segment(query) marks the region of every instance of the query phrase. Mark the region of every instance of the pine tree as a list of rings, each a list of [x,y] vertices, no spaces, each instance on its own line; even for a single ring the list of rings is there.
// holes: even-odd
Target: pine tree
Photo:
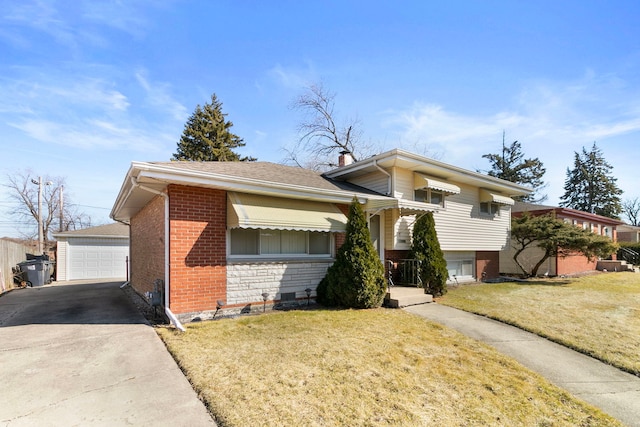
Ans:
[[[329,268],[325,277],[317,287],[317,299],[319,303],[328,306],[335,306],[351,308],[372,308],[381,306],[386,290],[386,283],[384,275],[384,267],[371,240],[370,232],[367,226],[365,215],[358,201],[355,197],[349,210],[345,241],[338,251],[334,264]]]
[[[446,293],[446,282],[448,278],[448,272],[446,262],[437,237],[434,218],[432,212],[428,212],[419,218],[414,225],[410,257],[420,261],[420,269],[419,273],[426,292],[436,296],[442,295]]]
[[[234,124],[226,119],[227,114],[222,112],[222,104],[213,93],[210,102],[202,106],[198,105],[186,123],[175,154],[174,153],[171,160],[206,161],[252,161],[256,159],[246,157],[242,158],[232,150],[245,146],[243,139],[229,131]]]
[[[568,167],[564,188],[565,193],[561,198],[560,206],[583,211],[617,219],[622,211],[621,198],[622,192],[616,184],[617,180],[611,173],[613,168],[604,158],[602,152],[595,143],[588,153],[583,146],[581,154],[575,152],[574,167],[571,171]]]
[[[546,171],[541,161],[537,158],[532,158],[524,159],[524,155],[521,150],[521,145],[518,141],[514,141],[509,147],[505,146],[503,133],[502,154],[486,154],[482,156],[490,161],[492,169],[487,172],[488,175],[533,188],[535,192],[525,196],[513,197],[518,200],[533,203],[540,203],[547,199],[547,195],[539,194],[540,190],[547,187],[542,178]]]

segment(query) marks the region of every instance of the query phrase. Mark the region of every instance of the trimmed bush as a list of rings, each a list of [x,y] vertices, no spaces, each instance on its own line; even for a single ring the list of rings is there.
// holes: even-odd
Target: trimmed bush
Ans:
[[[420,261],[420,269],[419,274],[426,292],[435,296],[439,296],[447,293],[446,283],[448,276],[448,272],[446,262],[438,240],[435,228],[435,223],[432,212],[428,212],[417,219],[414,225],[410,257]]]
[[[344,244],[338,250],[334,264],[329,268],[326,275],[317,288],[317,301],[323,305],[350,308],[372,308],[381,306],[386,290],[386,283],[384,275],[384,267],[372,242],[364,213],[358,201],[355,197],[350,206]]]

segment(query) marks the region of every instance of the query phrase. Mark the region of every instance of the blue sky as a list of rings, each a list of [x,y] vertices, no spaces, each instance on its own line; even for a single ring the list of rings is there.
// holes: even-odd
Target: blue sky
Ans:
[[[2,174],[31,170],[36,175],[66,176],[65,194],[98,224],[109,222],[108,215],[131,161],[166,161],[172,156],[188,116],[216,92],[237,134],[247,142],[240,154],[280,163],[286,156],[283,148],[296,143],[300,114],[289,107],[307,84],[321,82],[336,95],[336,114],[340,119],[359,119],[364,140],[381,151],[398,147],[472,170],[490,168],[483,154],[500,152],[504,129],[507,143],[518,140],[526,157],[538,157],[547,168],[549,205],[560,202],[567,168],[573,165],[574,153],[597,142],[628,200],[640,196],[636,181],[640,152],[640,3],[632,1],[404,1],[196,1],[0,0],[0,145],[3,156]],[[16,235],[16,227],[7,216],[6,188],[0,187],[0,236]]]

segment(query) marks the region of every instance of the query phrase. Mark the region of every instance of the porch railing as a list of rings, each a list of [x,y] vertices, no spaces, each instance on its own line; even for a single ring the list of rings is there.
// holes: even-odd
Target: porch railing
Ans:
[[[620,247],[617,254],[617,258],[625,261],[633,265],[640,265],[640,254],[637,252],[631,249],[623,247]]]
[[[403,259],[396,262],[389,260],[387,262],[389,285],[391,286],[396,285],[407,286],[424,287],[419,273],[421,261],[416,259]]]

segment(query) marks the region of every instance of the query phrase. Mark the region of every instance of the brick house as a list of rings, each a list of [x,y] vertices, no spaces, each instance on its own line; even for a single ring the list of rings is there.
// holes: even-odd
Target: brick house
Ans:
[[[552,213],[560,220],[591,231],[596,234],[606,236],[617,242],[617,228],[625,223],[618,220],[569,208],[556,207],[519,202],[516,202],[512,208],[512,215],[517,217],[527,212],[533,215],[544,215]],[[584,255],[576,254],[564,257],[550,257],[541,269],[542,274],[550,276],[569,275],[596,270],[599,261],[595,259],[590,260]],[[501,273],[508,274],[518,274],[522,273],[513,260],[514,249],[510,246],[505,251],[501,252],[500,259]],[[541,258],[541,250],[537,248],[528,248],[519,257],[525,267],[529,268]]]
[[[510,222],[511,197],[530,193],[528,188],[400,150],[392,150],[358,162],[351,162],[348,156],[341,156],[341,166],[324,174],[305,169],[264,162],[132,162],[111,213],[112,218],[130,225],[131,257],[131,285],[141,294],[151,291],[155,280],[162,279],[164,284],[163,304],[168,315],[176,321],[210,318],[222,304],[225,310],[247,312],[271,304],[307,299],[307,288],[315,297],[315,287],[324,276],[344,238],[349,203],[356,197],[366,212],[373,242],[383,262],[406,258],[410,247],[412,225],[418,215],[428,211],[434,212],[436,227],[451,276],[460,281],[497,276],[499,272],[499,253],[507,245]]]

